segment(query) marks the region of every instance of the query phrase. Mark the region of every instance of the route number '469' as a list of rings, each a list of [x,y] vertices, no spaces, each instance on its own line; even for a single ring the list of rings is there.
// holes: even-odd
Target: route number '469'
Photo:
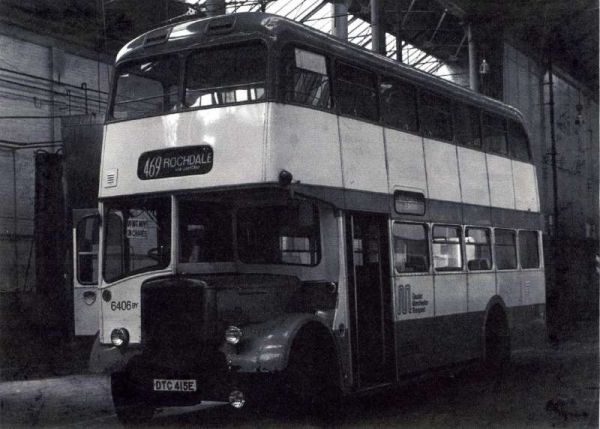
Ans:
[[[159,175],[161,167],[162,157],[160,156],[156,156],[146,160],[143,171],[144,172],[144,176],[151,179],[156,177]]]

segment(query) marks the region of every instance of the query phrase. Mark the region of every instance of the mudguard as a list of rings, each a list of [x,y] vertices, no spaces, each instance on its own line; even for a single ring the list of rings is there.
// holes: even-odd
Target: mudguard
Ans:
[[[100,374],[110,374],[124,369],[130,359],[141,352],[141,348],[129,348],[125,351],[123,351],[114,346],[100,343],[99,335],[96,335],[91,351],[88,363],[88,368],[90,372]]]
[[[249,325],[242,328],[243,338],[237,346],[236,353],[227,354],[230,364],[233,371],[249,373],[274,372],[280,372],[286,369],[290,351],[295,337],[302,327],[315,322],[321,325],[329,334],[334,342],[333,335],[330,328],[325,324],[323,320],[311,314],[301,313],[285,314],[272,320],[258,324]]]

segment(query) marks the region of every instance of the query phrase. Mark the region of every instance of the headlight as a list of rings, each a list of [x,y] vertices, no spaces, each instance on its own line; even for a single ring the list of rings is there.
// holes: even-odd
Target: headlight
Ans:
[[[243,334],[241,329],[235,326],[230,326],[226,329],[225,334],[225,339],[227,343],[234,345],[238,343],[239,343],[240,339],[242,338]]]
[[[128,331],[124,328],[117,328],[119,329],[114,329],[111,333],[111,341],[114,346],[119,347],[125,347],[129,342],[129,335]]]
[[[91,291],[87,291],[83,293],[83,299],[86,305],[91,305],[95,302],[96,298],[96,292]]]

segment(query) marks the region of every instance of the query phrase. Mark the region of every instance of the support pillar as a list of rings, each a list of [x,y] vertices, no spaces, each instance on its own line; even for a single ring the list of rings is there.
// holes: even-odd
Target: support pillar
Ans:
[[[346,42],[348,38],[348,6],[347,1],[343,0],[341,1],[334,1],[332,4],[332,11],[333,19],[332,32],[334,36]]]
[[[220,15],[224,15],[226,10],[225,5],[225,0],[207,0],[205,4],[207,17],[212,17]]]
[[[474,38],[473,38],[471,25],[469,24],[467,27],[468,51],[469,73],[469,86],[471,90],[475,92],[479,92],[479,80],[476,48]]]
[[[386,54],[385,37],[385,31],[383,26],[381,22],[381,0],[370,0],[371,23],[372,45],[372,50],[377,53],[385,55]]]

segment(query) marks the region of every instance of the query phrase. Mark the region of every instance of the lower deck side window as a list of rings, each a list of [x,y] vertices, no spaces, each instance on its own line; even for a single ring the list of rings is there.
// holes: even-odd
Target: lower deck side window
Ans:
[[[457,226],[449,226],[435,225],[433,228],[433,243],[432,248],[433,254],[434,268],[438,271],[458,271],[462,269],[461,236],[461,228]]]
[[[428,246],[427,229],[426,225],[395,222],[392,229],[394,250],[394,263],[395,271],[400,273],[419,272],[427,272],[429,269],[429,261]]]
[[[467,228],[465,235],[465,243],[467,266],[470,271],[490,270],[492,267],[491,244],[491,237],[490,230],[486,228]]]
[[[516,237],[515,231],[503,229],[495,229],[495,252],[497,268],[499,270],[517,269]]]
[[[538,240],[538,233],[535,231],[519,231],[519,260],[523,269],[539,268],[540,264]]]

